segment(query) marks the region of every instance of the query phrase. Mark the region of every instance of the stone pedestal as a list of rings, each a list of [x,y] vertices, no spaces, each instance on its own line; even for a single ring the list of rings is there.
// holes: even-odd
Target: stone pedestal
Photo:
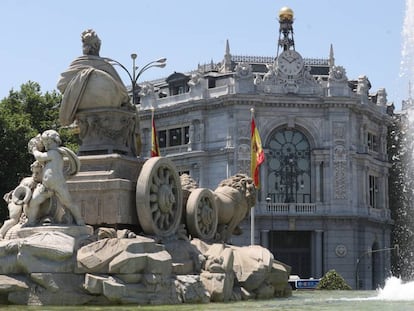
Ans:
[[[83,109],[76,114],[77,121],[79,129],[79,137],[82,142],[79,151],[79,155],[86,155],[103,154],[118,153],[130,156],[134,156],[137,154],[136,133],[138,126],[138,120],[136,112],[133,107],[122,107],[120,108],[111,108]]]
[[[80,207],[82,215],[86,223],[90,225],[107,225],[117,227],[124,225],[137,226],[139,223],[136,208],[136,183],[144,161],[143,159],[117,154],[108,154],[104,155],[78,156],[82,165],[79,173],[67,182],[71,194],[74,201]]]

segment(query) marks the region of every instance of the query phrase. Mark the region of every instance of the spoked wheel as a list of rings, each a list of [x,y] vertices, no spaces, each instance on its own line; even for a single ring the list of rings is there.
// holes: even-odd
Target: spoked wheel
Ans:
[[[213,192],[209,189],[203,188],[197,188],[191,192],[186,205],[186,221],[188,230],[193,238],[199,238],[203,240],[209,240],[213,238],[217,230],[218,220],[218,211]]]
[[[175,233],[179,227],[182,215],[182,192],[180,179],[175,166],[171,161],[166,158],[158,157],[153,157],[146,161],[143,166],[138,178],[136,192],[136,206],[140,225],[146,234],[152,234],[165,237]]]

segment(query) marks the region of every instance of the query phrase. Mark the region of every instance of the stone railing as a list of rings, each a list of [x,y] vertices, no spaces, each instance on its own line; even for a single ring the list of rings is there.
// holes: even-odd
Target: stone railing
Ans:
[[[362,207],[356,210],[355,209],[343,210],[331,210],[322,204],[312,203],[264,203],[266,202],[257,204],[255,211],[256,215],[265,216],[309,216],[316,215],[314,216],[333,215],[366,217],[378,220],[391,220],[390,209],[382,209]]]
[[[208,89],[207,88],[197,93],[193,93],[189,92],[175,95],[171,95],[166,97],[153,99],[156,101],[156,107],[160,108],[165,107],[185,102],[187,102],[191,99],[214,98],[234,93],[235,92],[233,83],[229,85],[225,85],[212,88]],[[141,109],[150,109],[152,105],[140,103],[142,104]]]
[[[219,86],[214,88],[208,89],[208,91],[207,93],[209,98],[212,98],[221,96],[229,94],[234,93],[234,90],[232,86],[230,85],[226,85],[222,86]]]
[[[369,207],[368,212],[369,217],[376,219],[382,219],[386,218],[387,219],[391,219],[390,209],[381,209]]]
[[[257,214],[266,215],[302,215],[317,214],[317,207],[316,203],[264,203],[259,205],[257,210]]]

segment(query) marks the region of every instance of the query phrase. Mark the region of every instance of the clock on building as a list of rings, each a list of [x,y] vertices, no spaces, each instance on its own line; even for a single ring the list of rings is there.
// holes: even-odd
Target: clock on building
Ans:
[[[299,53],[293,50],[287,50],[283,52],[278,56],[277,60],[277,64],[278,70],[287,75],[295,75],[299,73],[302,69],[304,64],[303,59]]]

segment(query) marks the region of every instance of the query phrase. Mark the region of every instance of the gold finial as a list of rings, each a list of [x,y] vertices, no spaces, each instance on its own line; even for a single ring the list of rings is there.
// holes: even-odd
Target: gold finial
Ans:
[[[293,21],[294,15],[294,13],[292,9],[286,6],[284,7],[282,7],[279,11],[279,21],[290,20],[288,21]]]

